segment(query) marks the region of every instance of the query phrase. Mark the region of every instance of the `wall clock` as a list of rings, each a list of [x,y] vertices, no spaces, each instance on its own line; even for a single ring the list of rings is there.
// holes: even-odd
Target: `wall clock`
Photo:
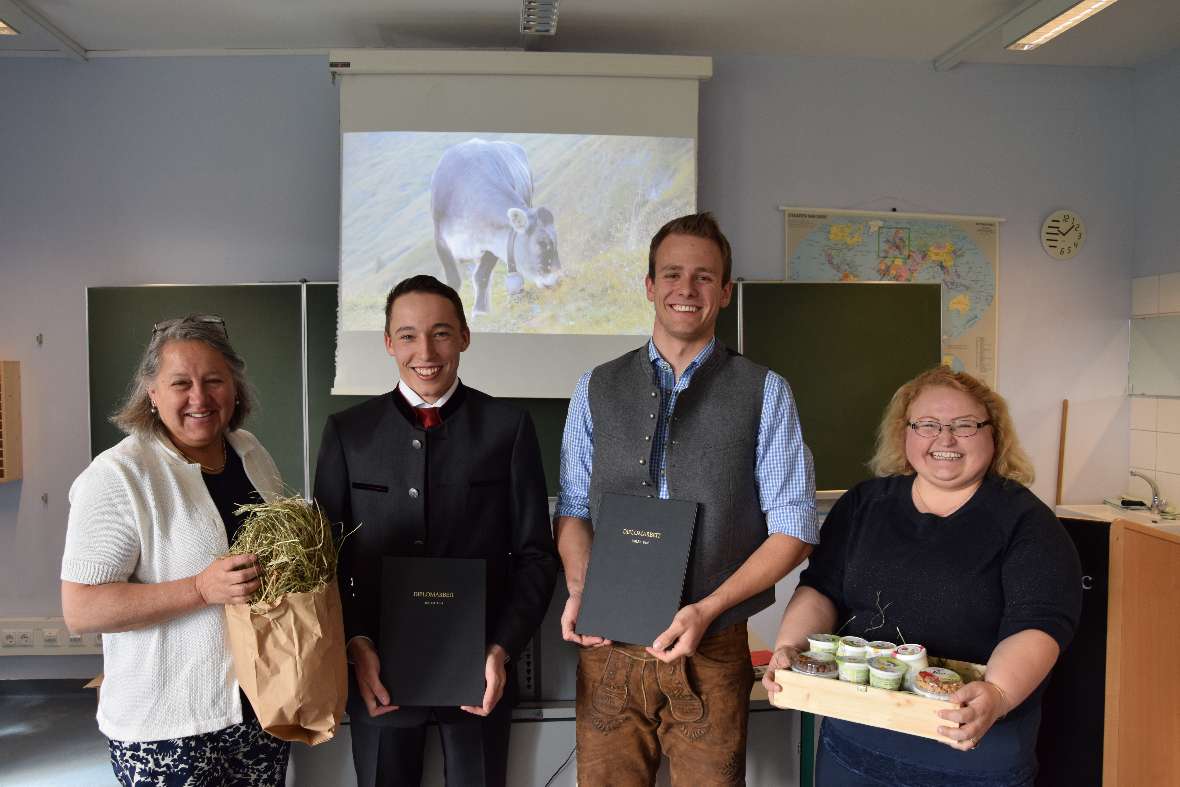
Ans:
[[[1070,259],[1081,249],[1086,237],[1084,222],[1076,212],[1069,210],[1058,210],[1049,215],[1045,220],[1041,229],[1041,242],[1046,254],[1055,259]]]

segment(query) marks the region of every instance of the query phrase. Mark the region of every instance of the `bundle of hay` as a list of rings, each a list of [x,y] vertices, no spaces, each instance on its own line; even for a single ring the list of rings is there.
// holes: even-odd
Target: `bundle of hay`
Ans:
[[[256,612],[274,605],[286,594],[316,592],[335,579],[338,550],[333,540],[331,526],[318,505],[298,495],[261,503],[241,505],[235,513],[247,515],[228,554],[255,554],[260,572],[260,587],[251,597],[251,609]]]

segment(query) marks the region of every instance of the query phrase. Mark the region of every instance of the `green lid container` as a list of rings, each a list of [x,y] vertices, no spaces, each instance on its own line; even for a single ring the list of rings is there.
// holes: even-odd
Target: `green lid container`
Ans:
[[[866,658],[859,656],[837,656],[838,676],[841,681],[864,685],[869,683],[869,668]]]
[[[873,687],[889,690],[899,690],[908,669],[907,665],[894,657],[878,656],[868,660],[870,674],[869,685]]]
[[[840,643],[840,638],[832,634],[814,634],[808,636],[810,650],[818,652],[823,652],[836,653]]]

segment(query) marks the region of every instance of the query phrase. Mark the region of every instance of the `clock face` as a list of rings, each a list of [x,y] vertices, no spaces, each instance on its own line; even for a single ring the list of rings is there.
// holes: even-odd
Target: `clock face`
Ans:
[[[1076,255],[1085,241],[1086,233],[1083,221],[1075,212],[1068,210],[1057,210],[1044,221],[1041,231],[1041,243],[1046,253],[1051,257],[1057,259],[1069,259]]]

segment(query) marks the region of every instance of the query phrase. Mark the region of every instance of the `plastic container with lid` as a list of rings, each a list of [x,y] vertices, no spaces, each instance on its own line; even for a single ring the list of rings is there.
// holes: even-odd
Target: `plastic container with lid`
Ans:
[[[867,660],[870,675],[869,684],[873,687],[890,690],[899,690],[907,671],[907,665],[893,657],[885,656],[878,656]]]
[[[840,639],[837,654],[839,656],[852,657],[854,656],[867,657],[867,641],[862,638],[853,636],[847,636]]]
[[[923,645],[915,643],[899,645],[895,650],[894,657],[906,664],[909,669],[904,682],[907,689],[911,688],[918,672],[928,666],[928,653]]]
[[[838,676],[841,681],[864,685],[869,683],[869,669],[867,661],[863,656],[837,656]]]
[[[964,685],[962,677],[952,670],[938,667],[929,667],[918,672],[911,689],[914,693],[927,698],[947,700]]]
[[[808,636],[810,650],[820,652],[836,653],[840,642],[840,638],[832,634],[814,634]]]
[[[792,661],[791,670],[798,673],[817,677],[834,679],[838,677],[838,666],[833,653],[810,650],[800,654],[797,658]]]
[[[892,656],[897,647],[894,643],[883,641],[872,641],[867,643],[868,653],[868,657],[882,656]]]

